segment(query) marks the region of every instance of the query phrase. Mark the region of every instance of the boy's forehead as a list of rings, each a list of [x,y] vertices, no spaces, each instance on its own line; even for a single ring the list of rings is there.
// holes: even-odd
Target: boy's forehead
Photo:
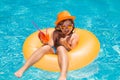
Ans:
[[[70,20],[65,20],[63,23],[63,25],[72,24]]]

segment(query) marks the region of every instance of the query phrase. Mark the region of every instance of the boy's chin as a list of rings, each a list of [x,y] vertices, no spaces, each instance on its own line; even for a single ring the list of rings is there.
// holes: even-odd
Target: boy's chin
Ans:
[[[65,35],[69,35],[71,33],[64,33]]]

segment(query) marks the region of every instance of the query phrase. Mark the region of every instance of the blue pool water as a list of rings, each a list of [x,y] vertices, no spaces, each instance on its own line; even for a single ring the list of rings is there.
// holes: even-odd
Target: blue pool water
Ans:
[[[76,27],[88,30],[95,34],[99,40],[101,44],[101,48],[98,56],[92,63],[85,67],[81,69],[73,71],[69,71],[68,74],[68,80],[120,80],[120,5],[120,1],[118,0],[65,0],[47,0],[36,0],[38,1],[32,0],[0,0],[0,80],[57,80],[59,76],[60,72],[50,72],[41,70],[34,67],[30,67],[24,74],[21,79],[19,79],[14,76],[14,72],[20,68],[25,62],[25,60],[23,56],[22,49],[23,43],[28,36],[32,33],[36,31],[36,30],[31,23],[31,20],[34,20],[40,27],[42,29],[49,27],[55,27],[54,23],[56,19],[57,13],[64,10],[68,10],[72,15],[76,16],[75,25]]]

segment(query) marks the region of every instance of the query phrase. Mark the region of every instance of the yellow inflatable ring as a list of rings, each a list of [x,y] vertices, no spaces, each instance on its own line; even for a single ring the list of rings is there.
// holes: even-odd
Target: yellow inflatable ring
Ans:
[[[79,29],[75,29],[76,33],[80,36],[78,44],[74,49],[67,53],[69,58],[69,66],[68,70],[75,70],[83,67],[87,65],[93,61],[97,56],[100,49],[100,44],[97,38],[90,32],[86,30]],[[35,67],[45,70],[55,72],[60,71],[58,64],[57,55],[55,54],[47,54],[41,58],[38,62],[34,64]],[[38,32],[39,31],[35,32],[28,37],[25,41],[23,47],[23,51],[25,59],[27,60],[35,50],[39,48],[42,44],[38,38]],[[47,29],[49,30],[49,34],[53,34],[52,33],[54,29],[53,28],[49,28],[51,29]],[[43,31],[45,31],[44,29]]]

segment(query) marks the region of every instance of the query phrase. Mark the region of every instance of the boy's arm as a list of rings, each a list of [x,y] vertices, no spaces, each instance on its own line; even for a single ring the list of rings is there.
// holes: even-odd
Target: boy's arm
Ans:
[[[49,39],[48,45],[53,46],[54,46],[53,36],[53,32],[50,36],[50,41]]]
[[[71,42],[71,47],[73,48],[77,45],[79,40],[79,36],[76,34],[74,34],[74,37]]]
[[[67,39],[62,39],[61,38],[60,43],[64,46],[69,50],[73,49],[77,44],[79,39],[79,36],[76,34],[75,33],[71,40],[71,44],[70,44],[65,40]]]

